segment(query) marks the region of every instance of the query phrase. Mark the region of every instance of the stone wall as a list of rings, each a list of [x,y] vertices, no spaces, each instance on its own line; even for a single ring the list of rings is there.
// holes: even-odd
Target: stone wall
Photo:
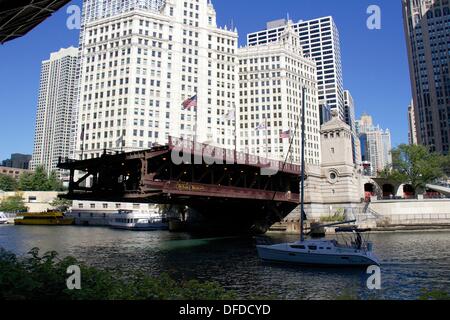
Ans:
[[[418,224],[416,225],[450,224],[450,199],[429,199],[427,200],[397,200],[373,201],[370,206],[370,209],[381,216],[381,220],[385,220],[384,222],[389,225],[407,225]]]

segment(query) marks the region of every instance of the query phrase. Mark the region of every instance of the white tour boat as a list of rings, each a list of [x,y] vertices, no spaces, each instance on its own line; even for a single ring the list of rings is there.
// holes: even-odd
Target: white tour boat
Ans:
[[[118,213],[113,214],[110,219],[109,223],[110,227],[117,229],[131,230],[138,231],[149,231],[164,230],[168,230],[169,226],[168,224],[162,216],[154,211],[139,211],[123,210],[119,210]]]
[[[340,244],[337,240],[310,240],[306,239],[304,231],[304,220],[307,218],[304,210],[305,153],[305,104],[306,87],[303,87],[302,94],[302,151],[302,159],[300,186],[300,217],[300,241],[292,243],[286,243],[270,245],[257,245],[258,256],[265,261],[284,263],[293,263],[305,265],[326,266],[364,266],[379,265],[379,262],[373,252],[373,247],[372,243],[363,240],[362,234],[371,230],[360,230],[355,226],[336,229],[337,234],[350,234],[354,240]],[[341,225],[342,223],[329,226]],[[325,226],[319,226],[318,228]]]

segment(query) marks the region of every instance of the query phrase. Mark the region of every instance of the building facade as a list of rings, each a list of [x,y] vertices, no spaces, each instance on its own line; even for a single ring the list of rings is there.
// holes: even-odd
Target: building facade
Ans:
[[[71,133],[72,110],[75,101],[77,56],[78,48],[70,47],[51,54],[50,59],[42,62],[40,85],[35,131],[34,144],[34,148],[30,168],[34,170],[38,166],[43,166],[48,173],[57,169],[59,157],[65,158],[69,156],[70,141]]]
[[[350,127],[352,131],[352,132],[356,132],[356,127],[355,120],[356,122],[355,113],[355,107],[353,98],[349,90],[345,90],[344,93],[344,107],[345,121]]]
[[[340,118],[345,121],[344,94],[340,42],[339,31],[332,17],[329,16],[307,21],[303,21],[293,24],[293,29],[300,35],[300,41],[304,55],[312,57],[317,62],[317,74],[319,103],[322,105],[329,105],[333,109],[338,109]],[[286,27],[287,21],[283,19],[267,23],[267,29],[265,30],[248,34],[247,38],[247,42],[249,46],[259,45],[277,41],[284,31]]]
[[[10,158],[2,161],[2,165],[3,167],[7,167],[21,169],[25,169],[25,170],[29,169],[30,163],[32,157],[31,155],[15,153],[13,155],[12,153]]]
[[[391,153],[392,147],[390,130],[388,129],[384,130],[373,124],[373,120],[371,116],[364,114],[359,121],[358,119],[356,122],[357,131],[361,147],[361,159],[367,175],[376,176],[388,166],[392,163],[392,157]]]
[[[344,101],[345,121],[347,125],[349,125],[350,129],[352,133],[352,143],[353,157],[355,165],[361,164],[361,148],[360,141],[357,136],[356,124],[355,109],[355,104],[352,96],[349,90],[344,90]]]
[[[450,9],[449,0],[402,0],[404,26],[407,45],[415,117],[418,143],[429,147],[430,151],[445,154],[449,154],[450,124],[450,83],[449,79],[450,57],[448,42],[450,35]]]
[[[129,151],[149,148],[156,144],[167,144],[170,136],[187,139],[218,146],[235,148],[236,122],[234,117],[237,100],[237,82],[236,53],[238,46],[238,36],[236,31],[217,27],[215,9],[210,1],[188,0],[159,0],[101,1],[85,0],[81,41],[80,88],[78,110],[77,142],[74,149],[77,158],[90,158],[98,156],[106,149]],[[196,106],[183,108],[182,103],[191,98],[196,100]]]
[[[418,143],[416,125],[416,119],[415,114],[414,103],[412,100],[411,103],[408,108],[408,128],[409,130],[408,135],[409,145],[413,145]]]
[[[287,161],[291,163],[300,163],[301,155],[301,134],[302,90],[303,86],[307,87],[306,104],[306,133],[307,137],[306,150],[306,163],[320,165],[320,119],[317,92],[316,67],[315,63],[312,59],[304,57],[298,34],[289,23],[277,41],[259,45],[243,47],[238,50],[239,68],[239,106],[237,114],[238,130],[238,151],[282,161]]]

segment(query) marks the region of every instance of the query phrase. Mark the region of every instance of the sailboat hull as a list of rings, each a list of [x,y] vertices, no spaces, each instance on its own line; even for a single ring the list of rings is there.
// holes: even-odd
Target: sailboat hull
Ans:
[[[299,252],[295,252],[291,250],[285,250],[271,246],[257,246],[259,256],[262,260],[270,262],[289,263],[302,265],[325,266],[341,266],[364,267],[374,265],[379,265],[377,259],[369,254],[353,253],[354,254],[348,253],[343,254],[335,253],[321,253]]]

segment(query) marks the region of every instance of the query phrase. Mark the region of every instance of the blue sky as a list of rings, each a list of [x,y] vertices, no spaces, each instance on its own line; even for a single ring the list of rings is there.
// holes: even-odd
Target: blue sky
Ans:
[[[240,36],[240,44],[245,44],[247,33],[264,29],[266,22],[285,17],[289,14],[292,20],[305,20],[329,15],[333,16],[340,32],[344,83],[345,88],[350,90],[355,100],[357,117],[364,112],[371,114],[375,122],[392,131],[392,141],[394,146],[407,141],[408,130],[406,113],[411,94],[406,49],[403,30],[401,0],[395,0],[223,0],[213,0],[218,16],[218,24],[230,26],[232,21],[237,26]],[[0,160],[16,152],[31,153],[33,146],[34,126],[38,92],[41,61],[49,58],[50,52],[56,51],[60,48],[78,44],[78,30],[69,30],[65,27],[68,16],[65,7],[24,37],[0,46]],[[369,5],[377,5],[381,8],[382,30],[369,30],[366,26],[366,21],[369,16],[366,12]],[[81,4],[81,0],[74,0],[71,4]]]

